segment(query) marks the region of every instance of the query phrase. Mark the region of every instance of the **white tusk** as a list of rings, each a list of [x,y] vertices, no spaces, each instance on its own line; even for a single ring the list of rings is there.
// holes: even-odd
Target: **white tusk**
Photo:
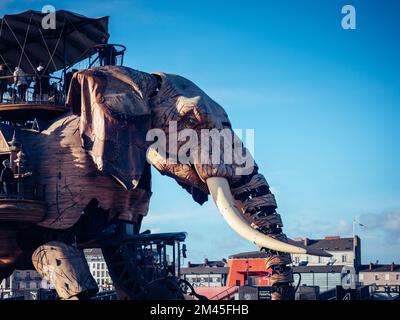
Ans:
[[[224,218],[231,228],[244,238],[249,241],[254,243],[260,247],[266,248],[277,251],[290,253],[303,254],[307,253],[306,249],[277,240],[262,233],[253,228],[245,221],[237,207],[235,206],[234,201],[227,178],[217,177],[211,177],[206,180],[211,195],[217,207]]]

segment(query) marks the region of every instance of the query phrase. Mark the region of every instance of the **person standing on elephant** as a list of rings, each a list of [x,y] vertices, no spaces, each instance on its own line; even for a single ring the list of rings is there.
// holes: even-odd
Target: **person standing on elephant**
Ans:
[[[0,181],[2,182],[3,186],[3,190],[7,198],[8,197],[11,195],[11,185],[14,181],[14,173],[10,166],[10,161],[6,159],[2,163],[4,168],[3,169],[0,176]]]
[[[14,84],[16,85],[18,92],[19,98],[20,96],[21,101],[25,102],[26,100],[26,94],[28,86],[28,79],[27,75],[21,68],[17,66],[15,69],[14,74]]]
[[[48,99],[49,92],[50,86],[50,80],[48,71],[44,68],[44,63],[40,62],[36,70],[37,77],[36,75],[35,80],[35,86],[34,90],[35,100],[40,102],[49,100]]]

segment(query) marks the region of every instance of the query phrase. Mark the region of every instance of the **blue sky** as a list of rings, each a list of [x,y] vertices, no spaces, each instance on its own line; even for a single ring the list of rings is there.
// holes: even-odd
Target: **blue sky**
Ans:
[[[357,0],[293,1],[179,1],[175,0],[77,1],[26,1],[0,0],[0,15],[32,9],[40,10],[44,4],[52,4],[58,9],[67,9],[93,17],[110,14],[111,42],[125,44],[128,48],[125,65],[145,71],[163,71],[182,75],[195,82],[226,109],[235,128],[255,129],[255,159],[275,192],[287,235],[291,237],[304,236],[312,238],[328,235],[351,236],[354,216],[367,227],[356,230],[362,239],[363,261],[400,262],[400,124],[400,44],[400,5],[397,1]],[[155,173],[153,181],[154,196],[144,227],[158,232],[188,231],[189,260],[218,259],[234,253],[257,249],[232,232],[224,222],[211,202],[200,207],[172,180]],[[357,14],[357,30],[341,29],[341,7],[346,4],[354,4]]]

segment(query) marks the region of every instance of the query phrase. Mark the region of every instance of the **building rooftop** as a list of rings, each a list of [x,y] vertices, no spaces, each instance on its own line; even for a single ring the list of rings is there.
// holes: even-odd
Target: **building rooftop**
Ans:
[[[250,259],[261,258],[259,259],[266,258],[268,254],[262,251],[252,251],[250,252],[245,252],[236,254],[229,256],[229,259]]]
[[[204,263],[194,263],[188,262],[188,266],[183,268],[181,268],[181,273],[184,274],[228,274],[230,269],[226,267],[227,262],[225,259],[217,260],[213,261],[213,260],[204,259]]]
[[[207,268],[214,267],[225,267],[227,262],[226,261],[225,259],[213,261],[211,260],[205,259],[203,263],[191,263],[189,260],[188,264],[188,268],[199,267],[203,267]]]
[[[323,239],[319,239],[297,238],[293,239],[296,241],[312,248],[325,250],[326,251],[349,251],[353,250],[353,237],[346,238],[342,238],[339,236],[328,236]]]
[[[392,263],[393,264],[375,264],[371,263],[367,265],[361,265],[359,271],[362,272],[400,272],[400,265]]]
[[[85,256],[89,257],[94,256],[102,256],[102,252],[101,249],[97,248],[93,248],[89,249],[85,249],[84,252]]]

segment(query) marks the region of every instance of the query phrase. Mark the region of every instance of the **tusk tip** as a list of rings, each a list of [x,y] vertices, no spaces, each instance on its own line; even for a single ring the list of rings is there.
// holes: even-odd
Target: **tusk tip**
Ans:
[[[327,257],[332,257],[333,255],[329,253],[324,250],[315,248],[307,247],[306,248],[307,254],[316,256]]]

